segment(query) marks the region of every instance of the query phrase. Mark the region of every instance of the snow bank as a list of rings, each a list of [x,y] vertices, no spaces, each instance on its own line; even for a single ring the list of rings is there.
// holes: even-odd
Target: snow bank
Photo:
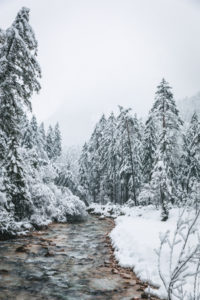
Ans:
[[[159,235],[166,232],[168,229],[172,233],[174,232],[179,213],[179,209],[175,208],[170,210],[170,219],[166,222],[160,222],[160,211],[155,209],[155,207],[149,206],[150,207],[132,208],[125,207],[122,212],[127,215],[117,217],[116,221],[116,226],[110,234],[110,236],[114,250],[115,256],[120,265],[124,267],[129,267],[133,268],[135,273],[141,280],[149,282],[159,289],[152,289],[153,293],[161,298],[166,299],[166,292],[159,276],[158,269],[158,257],[155,251],[160,245]],[[169,249],[166,245],[162,254],[162,272],[167,280],[169,277]],[[194,282],[194,277],[190,276],[187,280],[183,288],[186,293],[184,300],[194,298],[189,298],[193,292]],[[176,262],[180,248],[176,247],[175,249],[173,262]],[[196,270],[196,266],[194,264],[190,264],[189,268],[191,272]],[[191,246],[195,242],[195,238],[193,236],[189,244]]]
[[[103,205],[96,203],[92,203],[86,210],[92,214],[98,215],[104,217],[108,217],[115,218],[121,215],[124,215],[126,210],[125,207],[121,206],[117,204],[114,204],[108,203],[104,205]]]

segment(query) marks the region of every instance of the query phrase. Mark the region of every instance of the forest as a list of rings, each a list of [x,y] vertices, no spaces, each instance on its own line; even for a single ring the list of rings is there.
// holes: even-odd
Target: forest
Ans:
[[[32,233],[33,240],[40,233],[56,231],[55,236],[59,237],[59,229],[65,237],[65,227],[69,239],[64,245],[58,246],[47,238],[43,240],[57,250],[48,250],[44,257],[54,257],[57,251],[65,252],[65,247],[71,245],[66,254],[68,258],[71,249],[88,252],[87,242],[96,247],[91,260],[95,261],[95,255],[101,255],[104,265],[110,265],[105,260],[103,255],[110,257],[97,243],[100,227],[102,241],[109,237],[110,248],[115,262],[110,271],[113,277],[121,271],[123,279],[129,280],[128,292],[132,292],[130,286],[137,286],[137,292],[142,288],[139,298],[120,296],[127,288],[117,290],[120,281],[111,288],[108,282],[102,281],[88,291],[82,277],[74,289],[69,285],[64,285],[64,277],[56,279],[56,271],[47,276],[47,272],[37,278],[31,286],[28,298],[16,298],[23,299],[43,299],[49,295],[45,294],[40,298],[33,287],[39,279],[54,277],[52,299],[146,299],[165,299],[172,300],[179,299],[196,300],[200,299],[199,286],[200,250],[199,234],[200,196],[200,121],[196,111],[189,122],[184,120],[179,112],[170,84],[163,78],[157,86],[152,107],[146,119],[140,119],[131,109],[120,106],[117,114],[111,113],[107,118],[104,113],[96,125],[90,138],[83,146],[79,154],[72,150],[67,152],[62,146],[62,136],[59,124],[47,126],[43,123],[39,123],[32,110],[31,98],[34,93],[39,93],[40,88],[41,69],[37,59],[38,44],[33,30],[29,22],[29,9],[24,7],[18,13],[12,25],[7,30],[0,30],[0,160],[1,164],[0,179],[0,252],[13,247],[9,242],[13,240],[21,245],[15,251],[31,253],[31,258],[21,261],[29,263],[31,259],[39,258],[46,246],[37,241],[37,245],[43,247],[40,252],[32,253],[25,242]],[[78,266],[89,265],[81,251],[70,259],[79,259]],[[13,299],[5,288],[0,286],[3,295],[0,299]],[[80,286],[85,288],[84,292],[95,298],[84,298],[79,290]],[[132,279],[133,273],[124,274],[119,267],[134,271],[134,284]],[[45,271],[53,261],[45,260]],[[67,261],[62,261],[57,269],[57,273]],[[8,271],[1,267],[0,276]],[[3,255],[2,266],[8,257]],[[96,268],[103,267],[101,262]],[[78,243],[79,247],[72,248]],[[74,272],[71,277],[78,275]],[[58,275],[63,276],[64,271]],[[35,269],[32,265],[31,272]]]
[[[5,238],[37,228],[48,224],[53,221],[64,222],[69,218],[75,216],[80,217],[84,216],[85,205],[65,186],[59,186],[54,183],[59,179],[59,175],[62,170],[63,164],[56,161],[60,158],[62,150],[61,143],[61,135],[58,122],[53,129],[51,125],[45,134],[44,124],[38,125],[36,117],[31,112],[31,97],[34,92],[39,92],[40,88],[39,78],[41,77],[41,70],[37,58],[37,42],[33,30],[29,24],[29,9],[23,8],[22,7],[11,27],[5,31],[1,30],[0,35],[0,94],[1,100],[0,121],[1,175],[0,228],[1,237]],[[66,203],[67,198],[71,204]]]
[[[158,85],[153,106],[145,123],[136,116],[131,114],[131,109],[126,109],[120,106],[118,115],[116,117],[113,113],[106,119],[104,114],[96,126],[90,140],[84,145],[80,159],[80,184],[84,187],[85,197],[91,199],[92,202],[104,204],[107,202],[116,203],[123,205],[131,199],[135,206],[140,205],[144,206],[150,204],[161,207],[162,213],[161,219],[165,221],[168,217],[170,205],[182,206],[186,203],[195,207],[199,206],[198,194],[200,173],[199,156],[200,130],[198,116],[195,112],[189,123],[184,123],[182,120],[176,105],[171,88],[164,78],[159,85]]]

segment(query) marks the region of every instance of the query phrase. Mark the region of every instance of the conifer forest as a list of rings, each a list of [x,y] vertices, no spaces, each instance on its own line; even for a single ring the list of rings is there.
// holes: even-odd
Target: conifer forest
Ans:
[[[141,100],[137,102],[131,94],[133,89],[138,89],[143,66],[143,45],[144,40],[152,39],[150,45],[154,44],[153,34],[157,29],[146,26],[140,27],[139,15],[145,23],[146,9],[149,4],[149,16],[159,20],[160,28],[167,28],[166,39],[172,38],[179,27],[171,9],[172,4],[183,27],[191,17],[196,18],[195,30],[191,22],[190,35],[179,36],[180,40],[189,39],[190,43],[187,49],[194,58],[186,58],[198,67],[199,52],[191,48],[199,42],[194,38],[200,8],[197,3],[176,0],[173,4],[165,0],[162,4],[155,0],[147,2],[134,0],[105,2],[84,0],[82,4],[77,1],[45,1],[43,14],[39,9],[41,3],[30,0],[31,10],[23,5],[17,11],[14,2],[0,1],[0,15],[4,24],[15,15],[10,25],[0,31],[0,249],[0,300],[64,299],[69,300],[111,300],[155,299],[176,300],[200,300],[200,116],[199,112],[200,94],[185,98],[176,95],[186,95],[192,84],[198,89],[195,79],[195,67],[192,74],[188,71],[192,83],[180,82],[183,78],[179,69],[178,52],[174,51],[177,63],[173,74],[167,71],[171,61],[161,64],[163,75],[152,68],[148,83],[146,74],[142,74]],[[129,32],[124,29],[132,30],[136,37],[135,55],[140,59],[140,65],[132,70],[124,60],[131,55],[120,40],[124,36],[132,43]],[[128,91],[127,77],[137,71],[139,78]],[[116,50],[117,58],[111,72],[105,68],[116,57],[112,48]],[[61,92],[67,93],[66,86],[70,88],[64,104],[60,103]],[[77,131],[81,142],[75,143],[68,136],[74,137]],[[165,15],[164,10],[170,14],[174,31]],[[117,76],[125,70],[124,78],[118,83]],[[140,28],[138,37],[133,28],[137,24]],[[101,98],[104,90],[108,91],[108,99]],[[119,60],[124,62],[124,66],[117,71]],[[99,82],[94,72],[103,74]],[[61,32],[52,28],[60,23]],[[48,76],[49,71],[53,73],[53,84]],[[132,29],[132,14],[135,8],[134,25]],[[152,30],[149,38],[145,35],[146,30]],[[155,13],[154,8],[163,16],[163,20]],[[69,76],[64,76],[66,68],[70,70]],[[65,38],[70,51],[66,52]],[[66,31],[73,26],[73,34]],[[36,99],[44,98],[44,105]],[[79,64],[79,55],[85,59]],[[63,44],[56,43],[59,37]],[[87,88],[87,82],[91,83],[91,88]],[[106,17],[98,22],[99,16]],[[70,95],[77,95],[78,101]],[[119,48],[115,47],[115,37]],[[187,64],[183,68],[187,74]],[[106,48],[101,47],[105,40]],[[172,53],[167,47],[165,52]],[[149,24],[155,24],[152,18]],[[49,36],[45,36],[47,27]],[[153,59],[160,59],[152,54]],[[145,91],[149,93],[146,100]],[[148,113],[141,114],[142,109]],[[151,52],[149,45],[149,61]],[[47,20],[48,24],[40,21]]]

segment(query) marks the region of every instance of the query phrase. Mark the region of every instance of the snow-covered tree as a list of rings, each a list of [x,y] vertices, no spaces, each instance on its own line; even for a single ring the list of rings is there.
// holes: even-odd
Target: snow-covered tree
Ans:
[[[163,79],[159,85],[158,85],[154,104],[152,110],[153,118],[159,131],[158,141],[158,145],[156,153],[155,161],[155,165],[152,176],[154,178],[153,181],[154,190],[158,192],[155,193],[155,197],[159,197],[159,202],[161,203],[162,211],[162,219],[165,220],[168,218],[168,214],[167,203],[175,201],[176,195],[176,190],[177,186],[178,176],[177,172],[179,167],[180,145],[180,129],[182,122],[179,116],[179,113],[175,103],[171,89],[167,82]]]
[[[40,87],[38,80],[40,76],[40,69],[36,59],[37,53],[37,43],[32,29],[29,24],[29,10],[22,7],[11,27],[5,31],[0,30],[0,100],[1,104],[0,111],[0,161],[1,165],[0,172],[0,238],[7,238],[22,233],[24,234],[27,230],[46,225],[53,221],[65,222],[77,216],[79,220],[85,214],[85,204],[72,194],[69,189],[64,186],[59,187],[54,184],[59,172],[59,167],[54,160],[50,161],[46,152],[46,138],[43,124],[38,128],[36,118],[33,116],[30,122],[27,116],[31,108],[31,104],[30,100],[33,93],[39,91]],[[51,149],[53,154],[53,147],[56,141],[52,139]]]
[[[100,195],[100,185],[101,187],[101,193],[102,191],[102,186],[101,181],[103,177],[103,163],[104,157],[103,159],[105,149],[102,148],[105,127],[107,122],[105,116],[103,115],[100,119],[96,126],[88,143],[88,148],[90,164],[91,164],[90,173],[91,178],[90,185],[90,190],[95,203],[96,200],[97,202]]]
[[[53,140],[54,146],[53,155],[54,159],[56,159],[60,156],[62,151],[61,140],[61,134],[59,126],[59,124],[58,122],[55,126],[54,133],[54,142]]]
[[[5,158],[3,163],[4,171],[4,185],[7,196],[14,205],[15,217],[20,219],[30,214],[30,198],[26,181],[26,176],[24,172],[22,160],[20,153],[21,137],[21,123],[23,119],[24,111],[27,106],[30,110],[31,108],[30,98],[34,92],[38,92],[40,88],[38,77],[40,77],[40,68],[36,60],[37,52],[37,42],[33,31],[29,23],[29,9],[25,8],[22,8],[17,15],[17,16],[11,27],[5,32],[5,40],[0,51],[0,93],[1,97],[0,120],[0,130],[3,134],[6,147],[6,151],[3,153]]]
[[[83,188],[84,192],[84,196],[86,199],[86,197],[91,195],[90,186],[90,181],[91,165],[89,160],[89,156],[88,147],[87,143],[85,143],[82,149],[82,150],[79,161],[79,180],[80,184]]]
[[[133,118],[130,114],[130,109],[125,109],[122,107],[118,107],[120,108],[120,112],[117,118],[117,124],[116,145],[118,149],[119,172],[120,176],[121,184],[121,199],[122,203],[126,202],[130,196],[132,197],[136,205],[139,191],[141,184],[141,164],[142,144],[140,128],[139,123],[136,116]]]
[[[38,145],[38,126],[36,116],[35,118],[34,114],[30,122],[31,138],[32,139],[31,144],[32,142],[32,146],[31,148],[36,145]]]
[[[42,122],[39,127],[38,130],[38,147],[41,158],[46,159],[47,159],[46,146],[46,135],[44,125],[44,123]]]
[[[54,156],[54,132],[52,126],[50,125],[47,132],[46,139],[46,149],[49,159],[52,159]]]
[[[115,117],[113,113],[112,112],[107,121],[106,128],[105,126],[104,142],[103,144],[105,148],[104,161],[105,178],[106,184],[106,193],[111,202],[117,202],[117,185],[118,181],[117,174],[117,159],[116,138],[116,130],[117,122]]]
[[[193,185],[200,181],[200,125],[198,117],[196,113],[194,113],[191,120],[189,127],[184,136],[184,142],[183,147],[184,153],[183,158],[182,179],[184,182],[184,188],[186,189],[187,193],[191,192],[192,190]]]
[[[144,181],[146,183],[150,183],[152,174],[155,163],[155,157],[157,146],[158,139],[157,136],[157,132],[152,112],[150,112],[147,120],[145,124],[144,134],[143,141],[143,157],[142,162]]]

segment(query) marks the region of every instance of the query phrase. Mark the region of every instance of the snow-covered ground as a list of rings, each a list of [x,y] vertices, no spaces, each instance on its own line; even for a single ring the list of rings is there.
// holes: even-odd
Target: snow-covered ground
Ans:
[[[174,231],[176,228],[178,218],[182,210],[175,208],[171,208],[169,220],[165,222],[160,222],[160,211],[153,206],[143,207],[123,207],[115,206],[111,209],[111,205],[101,206],[94,204],[93,203],[92,208],[95,213],[107,216],[111,215],[110,211],[114,212],[114,216],[119,215],[115,220],[116,225],[110,234],[110,236],[114,250],[115,256],[120,265],[124,267],[132,267],[139,279],[149,282],[157,288],[152,290],[153,293],[161,298],[165,299],[167,297],[165,288],[160,278],[158,270],[158,256],[155,250],[158,250],[160,245],[160,237],[168,231],[171,231],[169,236],[172,241]],[[163,275],[167,283],[169,278],[170,252],[169,244],[165,243],[161,258],[161,268]],[[187,293],[181,298],[172,298],[175,299],[194,299],[193,293],[194,287],[194,276],[189,276],[186,280],[183,286],[183,291]],[[180,254],[181,242],[174,247],[172,263],[174,267]],[[193,247],[197,241],[195,232],[190,237],[188,244],[189,247]],[[187,270],[185,272],[193,273],[196,269],[196,265],[194,263],[190,263]],[[193,218],[195,212],[185,211],[183,219],[185,218],[189,221],[189,216]]]

